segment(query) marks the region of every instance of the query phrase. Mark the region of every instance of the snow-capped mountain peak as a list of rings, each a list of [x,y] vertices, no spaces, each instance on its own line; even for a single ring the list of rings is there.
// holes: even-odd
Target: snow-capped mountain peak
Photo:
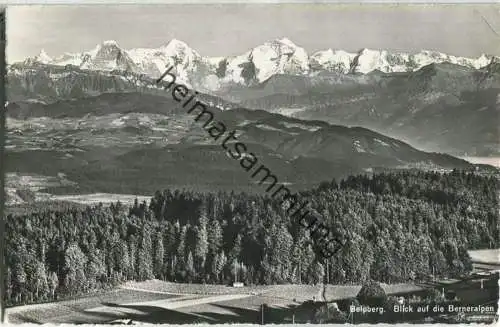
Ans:
[[[23,63],[29,65],[37,63],[48,64],[52,63],[53,59],[48,55],[44,49],[41,49],[40,53],[37,55],[33,57],[29,57],[24,60]]]
[[[48,63],[52,61],[52,58],[48,55],[44,49],[42,49],[37,57],[41,63]]]
[[[356,57],[354,57],[351,67],[352,72],[365,74],[377,70],[387,73],[394,72],[402,72],[412,70],[409,66],[410,58],[408,54],[406,53],[395,52],[391,53],[385,50],[377,50],[365,48],[359,51]]]
[[[341,50],[333,50],[331,48],[321,51],[315,52],[310,58],[310,65],[313,70],[325,70],[338,72],[343,73],[347,73],[350,71],[351,65],[353,61],[357,54],[355,53],[351,53]]]
[[[278,39],[275,41],[286,45],[290,47],[297,47],[295,43],[294,43],[289,39],[285,37],[284,37],[280,39]]]
[[[247,85],[264,82],[275,74],[306,75],[314,71],[332,71],[345,74],[354,73],[366,74],[375,70],[387,73],[414,71],[433,63],[449,62],[455,64],[477,69],[488,65],[495,57],[482,54],[477,58],[467,58],[448,55],[437,51],[425,50],[412,54],[365,48],[353,53],[340,50],[329,49],[316,52],[309,56],[305,50],[286,37],[282,37],[259,45],[238,56],[210,58],[202,56],[181,40],[173,39],[158,48],[137,48],[129,50],[123,50],[115,40],[104,41],[89,51],[75,54],[67,53],[54,59],[49,56],[42,50],[39,55],[24,61],[25,64],[37,63],[59,65],[75,65],[83,69],[100,70],[123,70],[141,73],[157,78],[168,66],[173,66],[178,81],[200,89],[216,89],[226,84],[240,84]]]
[[[125,51],[119,47],[119,46],[117,42],[112,40],[107,40],[109,41],[104,41],[103,43],[96,46],[95,50],[95,56],[102,56],[107,57],[111,56],[116,56]]]
[[[91,50],[86,52],[86,54],[88,54],[94,57],[98,54],[96,53],[102,52],[104,48],[104,52],[107,48],[109,50],[107,51],[114,49],[120,49],[120,48],[117,41],[112,40],[107,40],[98,44]]]
[[[103,47],[104,46],[108,46],[119,47],[118,44],[118,42],[114,40],[106,40],[102,42]]]
[[[180,40],[174,38],[160,48],[164,49],[191,49],[186,43]]]
[[[232,76],[237,75],[246,82],[250,80],[260,83],[266,80],[276,74],[291,74],[295,75],[306,74],[309,72],[309,58],[307,53],[303,48],[296,46],[293,42],[286,38],[282,38],[267,42],[250,50],[247,54],[238,57],[228,64]]]
[[[79,65],[81,69],[102,70],[122,70],[134,72],[138,71],[134,62],[125,50],[121,49],[116,41],[112,40],[107,40],[97,45],[94,49],[80,56],[81,60]]]
[[[180,62],[184,62],[196,59],[201,57],[197,52],[190,47],[184,42],[176,39],[172,39],[171,41],[161,48],[161,51],[167,56],[175,58]]]
[[[254,48],[254,50],[263,47],[269,47],[273,49],[273,51],[279,51],[283,53],[293,53],[298,50],[302,49],[303,48],[297,46],[297,45],[287,38],[282,38],[267,42],[263,44]]]

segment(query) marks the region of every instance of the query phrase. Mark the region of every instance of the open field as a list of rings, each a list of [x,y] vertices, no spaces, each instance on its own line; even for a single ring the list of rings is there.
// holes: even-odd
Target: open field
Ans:
[[[133,204],[136,198],[140,202],[144,201],[149,202],[152,196],[144,195],[109,193],[93,193],[65,195],[55,195],[43,191],[46,189],[56,189],[62,187],[76,187],[78,184],[67,179],[65,174],[59,173],[54,176],[31,174],[8,173],[6,176],[6,189],[8,204],[19,204],[36,201],[40,202],[45,201],[64,201],[88,205],[92,205],[100,203],[106,204],[115,203],[119,200],[123,204]]]
[[[471,258],[473,266],[474,272],[484,272],[488,273],[490,271],[500,271],[500,249],[482,249],[480,250],[469,250],[468,252]]]
[[[487,263],[500,265],[500,249],[483,249],[481,250],[469,250],[468,252],[471,258],[472,262],[483,263]]]
[[[79,203],[88,205],[92,205],[100,203],[107,204],[115,203],[119,201],[123,204],[133,204],[136,198],[140,203],[144,201],[148,202],[151,200],[151,196],[134,195],[124,194],[98,193],[93,194],[66,195],[52,195],[50,200],[62,201],[66,201]]]
[[[212,285],[177,283],[165,282],[158,280],[151,280],[143,282],[127,282],[122,288],[147,291],[158,291],[176,295],[185,294],[219,295],[224,294],[248,294],[271,298],[280,298],[289,301],[295,300],[300,302],[310,300],[314,297],[319,300],[322,296],[322,284],[314,285],[266,285],[248,286],[237,288],[221,285]],[[326,285],[325,297],[327,301],[336,300],[346,298],[355,297],[361,288],[361,285]],[[387,284],[381,283],[381,285],[388,294],[393,294],[421,290],[421,287],[411,284]]]
[[[200,322],[213,323],[259,323],[261,318],[260,306],[266,303],[269,307],[266,316],[266,322],[283,322],[291,319],[290,309],[302,302],[314,298],[321,299],[322,285],[284,285],[254,286],[238,288],[221,285],[184,284],[151,280],[143,282],[128,282],[118,289],[96,295],[90,295],[78,299],[52,303],[21,306],[7,309],[9,322],[18,323],[24,322],[41,323],[108,323],[118,319],[131,319],[135,322],[148,323],[196,323]],[[360,286],[356,285],[346,285],[340,286],[328,285],[326,291],[327,300],[335,300],[357,296]],[[401,292],[420,288],[414,285],[403,284],[399,285],[382,285],[388,293]]]
[[[8,321],[12,323],[93,323],[104,322],[114,320],[106,315],[86,314],[87,310],[106,304],[120,303],[124,304],[139,301],[153,301],[161,299],[172,299],[177,297],[175,295],[135,291],[124,289],[116,289],[96,294],[83,296],[78,299],[39,304],[28,305],[9,308],[7,310]]]

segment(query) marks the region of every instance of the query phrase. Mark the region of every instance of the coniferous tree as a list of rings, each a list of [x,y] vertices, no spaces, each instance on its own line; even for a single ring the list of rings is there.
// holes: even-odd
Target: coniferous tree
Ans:
[[[158,232],[156,236],[155,244],[154,267],[154,275],[158,278],[163,279],[166,272],[164,260],[165,259],[164,246],[163,236],[161,232]]]
[[[6,297],[6,302],[9,303],[10,303],[13,291],[12,290],[13,286],[12,271],[10,267],[8,267],[6,271],[5,281],[6,287],[5,295]]]
[[[48,291],[50,295],[51,299],[55,299],[55,295],[58,287],[59,287],[59,280],[57,275],[55,272],[51,272],[48,281]]]
[[[23,294],[25,294],[25,287],[27,280],[27,276],[23,266],[19,261],[14,264],[12,278],[13,288],[13,292],[15,295],[15,301],[16,303],[20,303],[23,299]]]
[[[150,279],[154,277],[153,270],[153,257],[152,244],[149,232],[145,228],[142,232],[142,239],[138,251],[138,268],[137,266],[138,272],[138,278],[141,280],[145,280]]]
[[[200,274],[204,274],[205,263],[207,258],[208,250],[208,237],[207,226],[208,220],[205,207],[204,206],[200,209],[199,218],[199,224],[196,230],[196,241],[194,254],[195,256],[195,268]]]
[[[44,263],[37,260],[33,278],[32,279],[34,282],[35,294],[35,298],[38,299],[44,299],[48,291],[48,284],[45,267]]]
[[[214,262],[213,268],[213,272],[218,283],[223,281],[223,275],[222,277],[224,267],[225,267],[227,262],[227,258],[224,252],[225,251],[223,251],[216,255]]]
[[[187,281],[191,282],[195,276],[196,274],[196,272],[194,266],[194,261],[193,256],[191,251],[189,251],[186,262],[186,267],[185,269],[187,277]]]
[[[68,247],[65,252],[65,256],[64,258],[65,264],[64,268],[65,272],[65,285],[66,289],[68,289],[70,293],[74,294],[84,290],[87,280],[84,272],[87,258],[76,243],[71,243]]]

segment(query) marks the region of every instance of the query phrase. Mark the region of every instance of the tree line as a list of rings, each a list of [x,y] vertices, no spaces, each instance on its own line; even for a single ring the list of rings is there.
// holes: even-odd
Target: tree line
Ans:
[[[6,218],[6,254],[7,274],[5,299],[9,305],[53,300],[108,288],[128,280],[144,280],[154,278],[175,282],[212,283],[230,283],[237,280],[247,284],[310,283],[328,282],[334,284],[359,283],[371,280],[389,283],[423,280],[431,276],[459,276],[472,270],[468,249],[498,247],[498,179],[457,171],[446,174],[416,171],[365,175],[351,176],[339,182],[332,180],[300,194],[346,242],[332,258],[324,259],[307,229],[286,215],[286,206],[268,196],[232,192],[204,193],[182,190],[157,191],[149,203],[136,201],[131,207],[118,202],[109,206],[97,206],[38,204],[28,209],[9,213]]]

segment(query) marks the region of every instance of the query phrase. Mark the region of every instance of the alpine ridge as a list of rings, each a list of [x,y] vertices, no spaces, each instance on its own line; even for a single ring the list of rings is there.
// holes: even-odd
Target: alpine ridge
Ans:
[[[109,40],[97,45],[93,50],[80,53],[66,53],[57,57],[50,57],[43,49],[38,56],[27,58],[24,62],[28,64],[38,63],[62,66],[71,65],[83,69],[104,71],[121,70],[157,77],[164,71],[165,67],[174,66],[178,80],[192,87],[208,92],[235,85],[251,86],[261,84],[273,76],[283,74],[301,76],[305,76],[324,71],[346,74],[368,74],[375,71],[386,73],[415,71],[429,64],[446,62],[474,69],[479,69],[494,61],[498,61],[499,57],[483,54],[477,58],[468,58],[449,55],[435,51],[423,50],[417,53],[392,52],[385,50],[363,49],[355,53],[329,49],[315,52],[310,55],[305,50],[287,38],[281,38],[259,45],[240,55],[225,57],[205,57],[180,40],[174,39],[158,48],[138,48],[126,50],[120,47],[118,42]]]

